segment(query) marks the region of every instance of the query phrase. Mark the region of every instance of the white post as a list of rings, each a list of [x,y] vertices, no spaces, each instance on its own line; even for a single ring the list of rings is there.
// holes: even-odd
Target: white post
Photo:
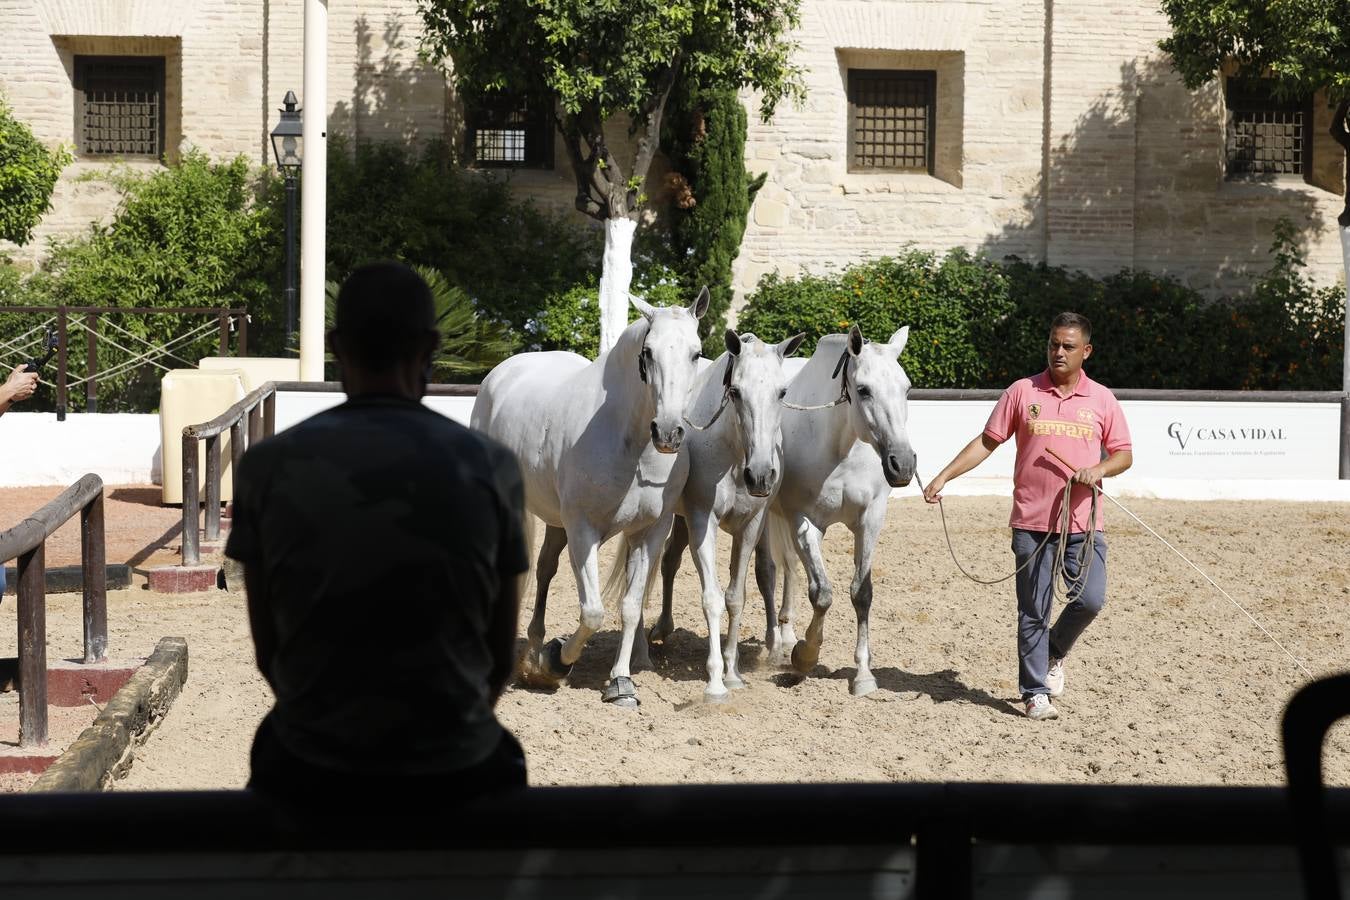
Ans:
[[[605,219],[605,237],[599,293],[600,319],[600,353],[604,353],[614,345],[628,323],[629,293],[633,272],[631,250],[637,224],[632,218],[624,217]]]
[[[322,381],[324,372],[324,328],[326,253],[325,230],[326,225],[327,97],[327,0],[304,0],[303,98],[303,162],[302,169],[300,310],[299,321],[300,343],[300,380],[305,381]]]
[[[1343,350],[1343,391],[1350,392],[1350,224],[1340,226],[1340,235],[1343,252],[1344,273],[1346,281],[1345,344]],[[1349,165],[1346,171],[1350,171]]]

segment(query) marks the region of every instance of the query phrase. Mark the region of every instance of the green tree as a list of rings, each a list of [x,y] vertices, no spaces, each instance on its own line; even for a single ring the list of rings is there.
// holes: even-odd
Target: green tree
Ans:
[[[721,353],[726,316],[732,296],[731,271],[739,250],[751,204],[766,176],[753,177],[744,167],[747,115],[735,90],[725,88],[703,91],[688,84],[678,92],[664,146],[672,162],[676,194],[672,218],[672,246],[675,261],[682,271],[682,281],[691,294],[706,284],[711,296],[709,311],[699,323],[705,346],[705,355],[714,358]]]
[[[423,51],[447,66],[463,100],[471,102],[502,95],[556,98],[555,121],[577,180],[576,209],[606,224],[600,291],[602,349],[610,346],[627,319],[627,294],[632,274],[631,251],[637,216],[645,199],[641,190],[658,147],[667,100],[682,72],[693,74],[704,87],[753,88],[759,92],[761,115],[767,118],[784,97],[802,95],[800,71],[789,59],[794,47],[785,36],[797,24],[799,0],[751,0],[730,5],[700,0],[541,0],[418,0],[424,24]],[[624,118],[628,123],[633,152],[620,154],[605,131]]]
[[[163,314],[106,315],[99,323],[101,340],[98,351],[100,409],[155,409],[162,372],[151,365],[126,365],[132,356],[115,345],[139,352],[150,346],[170,345],[178,361],[163,361],[169,365],[195,364],[200,356],[217,353],[218,335],[207,318],[175,313],[181,307],[247,307],[250,318],[250,353],[279,353],[283,342],[278,285],[281,241],[274,209],[275,180],[266,175],[261,182],[243,157],[218,165],[194,150],[177,164],[147,176],[116,171],[108,176],[123,196],[110,224],[93,224],[83,236],[56,242],[34,281],[50,302],[84,306],[164,308]],[[75,378],[84,362],[78,352],[70,357]],[[201,334],[191,341],[182,338],[200,329]]]
[[[1195,89],[1214,79],[1225,65],[1236,64],[1240,74],[1272,78],[1277,94],[1287,97],[1305,97],[1324,90],[1338,103],[1333,117],[1332,134],[1346,151],[1346,205],[1338,219],[1346,273],[1345,347],[1342,370],[1343,389],[1350,390],[1350,129],[1346,123],[1350,108],[1350,3],[1341,0],[1164,0],[1161,5],[1171,24],[1174,34],[1160,43],[1189,89]]]
[[[50,207],[50,197],[61,171],[71,160],[69,149],[63,146],[50,151],[39,142],[27,125],[15,118],[5,100],[0,95],[0,238],[23,246],[31,239],[33,229]]]

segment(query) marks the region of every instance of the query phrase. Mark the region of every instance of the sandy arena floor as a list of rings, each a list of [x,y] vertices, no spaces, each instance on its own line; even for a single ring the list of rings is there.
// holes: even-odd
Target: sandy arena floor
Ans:
[[[1278,784],[1283,776],[1277,723],[1286,700],[1307,679],[1272,642],[1180,560],[1115,509],[1108,509],[1111,570],[1108,606],[1072,655],[1058,722],[1032,723],[1016,708],[1015,610],[1011,586],[983,587],[964,580],[947,555],[937,511],[911,499],[892,502],[875,569],[871,654],[880,690],[859,700],[847,693],[853,666],[854,615],[847,598],[852,543],[844,531],[830,532],[826,550],[838,597],[828,619],[820,666],[804,681],[760,665],[764,617],[757,592],[749,598],[741,652],[750,686],[723,705],[703,704],[704,628],[693,567],[686,564],[676,585],[676,635],[637,679],[643,706],[635,712],[603,705],[598,697],[617,645],[617,611],[589,645],[570,682],[554,693],[512,688],[499,706],[500,717],[525,744],[534,785],[743,781],[946,780],[1204,784]],[[1213,577],[1318,676],[1350,667],[1350,509],[1344,504],[1132,501],[1126,504]],[[223,592],[165,598],[138,588],[108,598],[112,652],[143,656],[165,634],[188,638],[190,682],[117,790],[234,788],[245,783],[250,738],[271,697],[254,668],[242,596]],[[955,543],[967,569],[988,578],[1011,571],[1005,499],[953,497],[946,503]],[[48,623],[53,656],[79,652],[79,596],[50,597]],[[564,635],[576,621],[575,589],[566,565],[553,584],[548,635]],[[1333,731],[1325,760],[1329,784],[1350,785],[1350,722]],[[14,655],[13,597],[0,604],[0,656]],[[797,633],[802,634],[809,609],[804,602]],[[354,647],[353,675],[364,662]]]

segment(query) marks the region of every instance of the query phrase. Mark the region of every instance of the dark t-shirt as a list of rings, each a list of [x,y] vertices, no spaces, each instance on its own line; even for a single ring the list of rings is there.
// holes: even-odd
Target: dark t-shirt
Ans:
[[[227,555],[263,573],[267,596],[257,599],[275,627],[276,649],[264,666],[277,701],[269,716],[279,741],[293,754],[313,764],[340,771],[421,774],[451,772],[481,762],[502,738],[489,700],[488,677],[493,661],[485,638],[502,581],[526,570],[528,563],[523,533],[523,488],[517,460],[502,446],[410,400],[381,397],[350,400],[250,448],[239,465]]]

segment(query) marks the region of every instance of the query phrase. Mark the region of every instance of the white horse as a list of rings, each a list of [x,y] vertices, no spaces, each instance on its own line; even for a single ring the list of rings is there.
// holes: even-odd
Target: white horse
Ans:
[[[877,688],[869,666],[868,622],[872,597],[871,564],[891,488],[908,485],[914,474],[916,459],[907,435],[907,397],[911,384],[897,360],[908,338],[908,326],[897,331],[886,344],[867,343],[856,325],[847,334],[822,337],[811,358],[789,385],[783,424],[785,463],[782,483],[773,503],[769,530],[772,561],[757,566],[757,580],[765,598],[772,656],[780,661],[789,646],[793,668],[807,674],[818,661],[825,617],[833,599],[820,544],[827,527],[842,522],[853,532],[855,573],[849,593],[857,616],[856,673],[850,690],[859,697]],[[813,614],[804,640],[797,642],[793,630],[795,568],[788,557],[790,543],[806,569]],[[785,566],[783,607],[775,633],[773,611],[774,567]]]
[[[515,452],[524,476],[527,509],[547,524],[537,563],[536,602],[521,674],[555,684],[563,679],[605,617],[599,581],[598,554],[600,543],[617,534],[624,535],[628,549],[626,564],[627,586],[622,605],[623,639],[602,698],[626,706],[636,706],[636,691],[631,678],[630,658],[649,570],[668,531],[688,473],[688,456],[678,452],[686,434],[682,417],[701,354],[696,322],[707,311],[709,296],[705,287],[688,308],[655,308],[635,298],[631,301],[643,316],[623,331],[615,345],[592,362],[571,352],[517,354],[496,367],[481,384],[470,422]],[[564,545],[568,548],[580,596],[580,624],[569,638],[543,644],[546,595]]]
[[[702,589],[702,600],[709,636],[705,698],[713,701],[724,699],[730,689],[745,686],[738,667],[737,648],[749,561],[760,534],[770,498],[777,489],[783,469],[781,418],[787,383],[782,361],[802,344],[802,333],[773,346],[727,329],[725,336],[727,352],[702,371],[696,381],[687,420],[694,428],[683,443],[690,460],[690,472],[676,509],[677,517],[662,560],[663,611],[651,634],[652,641],[661,642],[674,631],[671,609],[672,585],[684,548],[690,546]],[[716,573],[716,540],[719,527],[733,536],[730,581],[723,596]],[[730,614],[725,654],[719,645],[722,608]],[[729,405],[733,414],[722,415]]]

